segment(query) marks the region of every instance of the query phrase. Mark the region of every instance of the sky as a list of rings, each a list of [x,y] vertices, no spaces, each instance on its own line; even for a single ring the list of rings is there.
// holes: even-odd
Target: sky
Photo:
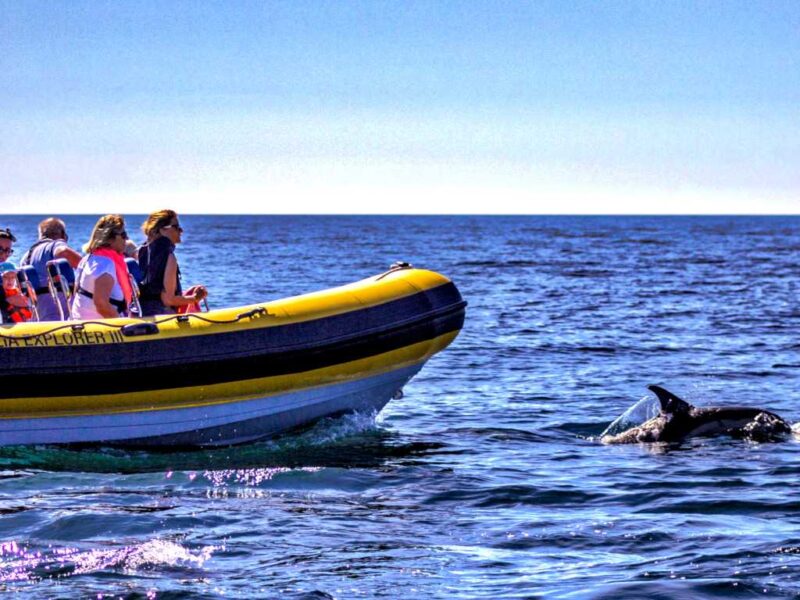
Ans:
[[[208,1],[0,0],[0,213],[144,213],[167,207],[186,213],[285,213],[800,214],[800,1],[620,1],[368,0]]]

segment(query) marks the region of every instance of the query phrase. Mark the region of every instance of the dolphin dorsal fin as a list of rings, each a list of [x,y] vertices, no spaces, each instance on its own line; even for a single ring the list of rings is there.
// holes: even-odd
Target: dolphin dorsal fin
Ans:
[[[667,414],[684,413],[688,412],[692,407],[691,405],[667,390],[657,385],[651,385],[647,387],[659,398],[662,413]]]

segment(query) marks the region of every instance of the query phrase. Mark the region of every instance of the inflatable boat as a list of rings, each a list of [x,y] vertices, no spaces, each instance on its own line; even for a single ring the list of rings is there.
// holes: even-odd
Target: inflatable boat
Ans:
[[[102,444],[147,447],[232,445],[251,441],[310,424],[321,418],[356,411],[379,411],[422,367],[426,361],[453,341],[463,324],[466,304],[454,284],[438,273],[403,266],[346,286],[260,304],[182,315],[78,321],[4,324],[0,330],[0,445],[33,444]]]

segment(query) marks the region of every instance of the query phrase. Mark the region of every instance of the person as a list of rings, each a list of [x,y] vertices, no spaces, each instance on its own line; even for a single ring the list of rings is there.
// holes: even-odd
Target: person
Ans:
[[[10,257],[14,252],[13,245],[16,241],[16,238],[11,231],[9,227],[5,229],[0,229],[0,262],[8,261]]]
[[[40,321],[52,321],[61,319],[58,303],[60,303],[64,314],[68,313],[67,303],[63,293],[59,291],[54,299],[47,284],[48,277],[46,264],[51,260],[59,258],[65,258],[72,268],[76,268],[81,259],[81,255],[76,251],[68,246],[68,237],[64,221],[58,218],[51,217],[40,222],[38,228],[39,238],[22,257],[20,266],[32,265],[36,270],[41,286],[35,290],[38,297],[38,308]]]
[[[175,246],[182,241],[181,236],[183,231],[176,213],[171,210],[162,210],[150,214],[143,224],[142,229],[147,239],[146,243],[140,247],[138,261],[142,275],[140,302],[142,309],[142,316],[149,316],[161,314],[175,314],[180,307],[193,305],[207,297],[207,289],[201,285],[193,286],[191,294],[187,296],[182,294],[180,269],[174,253]]]
[[[72,319],[85,319],[112,318],[126,315],[132,296],[132,290],[123,254],[127,237],[124,219],[119,215],[112,214],[101,217],[94,226],[89,242],[83,247],[88,254],[82,258],[76,270],[76,293],[71,312]]]
[[[126,258],[132,258],[138,261],[138,247],[134,241],[129,238],[126,242],[125,248],[123,253]]]
[[[0,263],[0,269],[2,276],[2,304],[0,304],[0,310],[2,310],[3,322],[9,322],[14,323],[30,321],[33,315],[28,305],[28,301],[20,289],[16,269],[12,263]]]
[[[16,294],[16,275],[13,264],[6,262],[14,252],[13,245],[17,240],[10,228],[0,229],[0,266],[0,271],[5,272],[0,287],[0,312],[4,323],[17,322],[24,319],[19,318],[23,314],[22,309],[27,310],[27,299],[21,294]]]

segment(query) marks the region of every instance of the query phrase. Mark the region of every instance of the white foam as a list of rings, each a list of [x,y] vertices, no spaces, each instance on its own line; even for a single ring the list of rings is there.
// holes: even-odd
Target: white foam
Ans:
[[[600,436],[600,438],[609,435],[616,435],[633,427],[638,426],[656,416],[660,413],[660,404],[657,398],[651,395],[647,395],[631,406],[611,423]]]

